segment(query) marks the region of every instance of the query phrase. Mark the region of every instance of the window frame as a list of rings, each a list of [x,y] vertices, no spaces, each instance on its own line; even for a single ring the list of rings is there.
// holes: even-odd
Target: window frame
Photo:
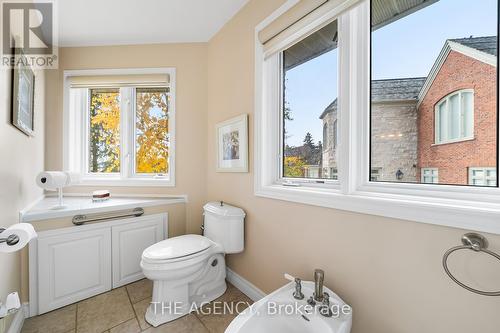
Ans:
[[[493,167],[469,167],[468,170],[468,185],[473,186],[489,187],[493,187],[494,186],[484,185],[475,185],[470,182],[474,179],[474,177],[473,172],[479,170],[483,171],[484,173],[484,180],[488,183],[488,179],[487,175],[488,171],[490,171],[494,170],[495,175],[495,179],[498,183],[497,174],[497,168]]]
[[[64,86],[63,99],[63,169],[78,172],[82,175],[82,181],[75,186],[155,186],[175,187],[175,181],[175,108],[175,68],[142,68],[120,69],[86,70],[65,70],[63,74]],[[165,176],[159,176],[155,174],[148,175],[135,172],[135,98],[135,88],[144,88],[143,86],[137,87],[123,86],[118,88],[121,96],[120,103],[120,173],[89,173],[88,168],[88,144],[90,100],[90,88],[79,88],[88,92],[83,96],[77,96],[77,103],[82,103],[75,110],[71,110],[72,97],[70,93],[70,78],[80,76],[131,75],[141,75],[144,74],[164,74],[169,75],[170,79],[168,86],[169,92],[169,114],[168,131],[170,139],[169,160],[169,173]],[[84,107],[83,102],[84,97],[86,101]],[[74,131],[81,133],[72,133]]]
[[[421,177],[421,183],[424,184],[439,184],[439,170],[438,168],[430,167],[424,167],[420,169]],[[431,171],[431,178],[433,179],[432,183],[428,183],[424,181],[425,175],[425,171]],[[436,176],[434,177],[433,173],[435,170],[436,172]],[[435,178],[436,178],[437,182],[434,182],[434,178]]]
[[[434,135],[435,133],[434,145],[438,145],[461,142],[475,139],[474,138],[474,132],[475,100],[474,89],[461,89],[450,93],[437,102],[434,108]],[[455,139],[450,139],[440,140],[441,116],[439,108],[442,104],[446,103],[446,111],[448,115],[448,119],[446,119],[447,123],[449,121],[450,107],[449,107],[451,97],[458,95],[460,101],[459,106],[459,137]],[[465,119],[464,114],[462,99],[463,93],[471,93],[472,97],[472,108],[471,112],[470,119],[472,131],[470,136],[465,135],[465,127],[467,122],[462,121]],[[463,130],[463,136],[461,135]],[[446,124],[449,126],[449,123]]]
[[[293,31],[267,49],[258,40],[258,33],[270,23],[295,4],[296,0],[289,0],[255,28],[255,75],[254,194],[257,196],[392,218],[500,234],[500,188],[493,188],[436,184],[423,184],[370,181],[370,105],[371,47],[370,0],[337,0],[329,1],[323,5],[329,12],[311,13],[312,18],[297,23],[300,27],[294,27]],[[281,154],[281,92],[279,52],[334,20],[338,18],[339,38],[339,54],[338,133],[337,152],[340,157],[337,163],[339,181],[332,186],[320,186],[316,184],[280,182]],[[497,84],[497,114],[498,110],[498,88]],[[500,153],[497,149],[497,160]]]

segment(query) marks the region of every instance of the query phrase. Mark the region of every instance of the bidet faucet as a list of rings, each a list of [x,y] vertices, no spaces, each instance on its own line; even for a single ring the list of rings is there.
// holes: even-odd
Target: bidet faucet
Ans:
[[[323,289],[324,275],[324,271],[320,269],[315,269],[314,274],[315,287],[314,296],[314,300],[320,302],[322,302],[323,298]]]

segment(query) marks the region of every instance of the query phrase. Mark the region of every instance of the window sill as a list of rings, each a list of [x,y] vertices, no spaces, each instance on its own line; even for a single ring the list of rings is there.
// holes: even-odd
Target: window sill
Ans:
[[[431,144],[431,147],[438,146],[440,146],[450,144],[459,143],[463,142],[472,141],[476,139],[473,137],[469,138],[466,138],[454,140],[437,143],[435,143]]]
[[[120,179],[118,178],[111,179],[95,178],[84,178],[81,182],[77,184],[73,184],[72,186],[102,186],[125,187],[175,187],[175,181],[170,179],[137,178]]]
[[[279,185],[268,185],[255,191],[256,196],[348,211],[366,214],[406,220],[417,222],[465,229],[500,234],[500,205],[494,204],[479,203],[476,201],[456,200],[433,198],[428,198],[421,196],[400,195],[359,191],[349,194],[344,194],[337,190],[332,190],[298,187],[291,188]]]

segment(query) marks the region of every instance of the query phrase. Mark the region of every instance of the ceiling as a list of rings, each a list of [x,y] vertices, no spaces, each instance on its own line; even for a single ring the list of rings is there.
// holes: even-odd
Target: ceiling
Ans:
[[[64,0],[58,2],[59,46],[85,46],[163,43],[206,42],[246,4],[248,0]]]

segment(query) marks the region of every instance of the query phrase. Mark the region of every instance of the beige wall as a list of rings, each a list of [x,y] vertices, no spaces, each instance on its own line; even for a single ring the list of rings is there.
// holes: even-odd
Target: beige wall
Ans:
[[[498,332],[500,325],[500,299],[472,294],[453,284],[445,274],[441,266],[441,259],[445,250],[458,244],[463,230],[353,213],[255,197],[253,193],[253,168],[246,174],[215,173],[214,125],[218,122],[243,113],[250,114],[250,162],[252,166],[254,105],[254,27],[281,4],[283,0],[252,0],[208,43],[208,155],[207,188],[209,200],[221,200],[243,207],[246,211],[246,248],[242,254],[229,256],[227,265],[267,293],[284,284],[283,273],[287,272],[305,279],[312,279],[313,268],[324,268],[326,275],[326,284],[354,307],[353,333],[368,333],[474,332],[491,333]],[[474,286],[489,289],[500,289],[500,266],[482,255],[471,253],[463,253],[453,258],[455,265],[466,263],[467,269],[456,269],[458,276]],[[500,236],[487,234],[493,250],[500,251]]]
[[[0,74],[0,194],[0,227],[5,228],[18,222],[18,215],[20,210],[41,196],[42,192],[35,184],[35,175],[43,169],[44,161],[44,150],[45,140],[44,136],[45,86],[44,71],[36,71],[35,88],[35,106],[34,110],[35,120],[35,137],[28,137],[11,124],[11,78],[12,72],[1,69]],[[20,291],[21,277],[21,258],[19,252],[7,254],[0,253],[0,300],[5,300],[6,295],[14,291]]]
[[[46,166],[47,170],[60,170],[62,166],[62,134],[63,70],[117,68],[176,67],[176,187],[120,187],[110,188],[112,193],[143,194],[170,194],[174,195],[187,194],[189,198],[186,228],[188,232],[199,232],[202,216],[202,208],[206,195],[206,148],[204,144],[206,139],[207,67],[207,43],[193,43],[189,44],[167,44],[68,48],[60,48],[59,53],[59,71],[50,71],[48,78],[47,96],[48,102],[46,131],[47,129]],[[88,193],[96,188],[89,187],[76,187],[64,191],[71,192]]]

